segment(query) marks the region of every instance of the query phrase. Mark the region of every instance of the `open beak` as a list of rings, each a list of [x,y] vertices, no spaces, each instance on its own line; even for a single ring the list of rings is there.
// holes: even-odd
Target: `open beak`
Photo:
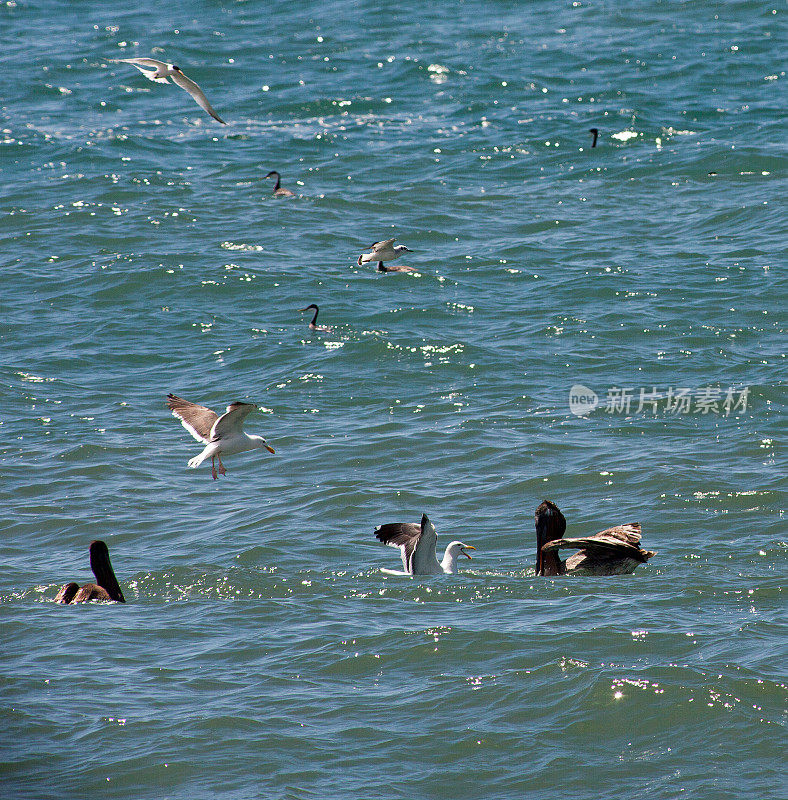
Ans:
[[[275,450],[271,447],[269,445],[265,444],[264,446],[271,454],[275,454]]]
[[[472,546],[466,545],[466,549],[471,550],[476,550],[476,548]],[[463,553],[467,558],[472,559],[472,558],[468,553],[463,550]]]

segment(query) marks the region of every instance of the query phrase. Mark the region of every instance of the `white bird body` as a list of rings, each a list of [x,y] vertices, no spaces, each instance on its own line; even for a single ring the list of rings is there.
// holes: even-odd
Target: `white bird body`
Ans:
[[[362,253],[359,257],[357,262],[358,266],[372,262],[378,262],[378,270],[383,271],[412,271],[412,267],[384,267],[383,262],[397,259],[407,252],[413,252],[404,245],[393,246],[394,238],[385,241],[372,243],[370,253]]]
[[[424,513],[420,525],[413,523],[389,523],[378,527],[375,531],[376,536],[383,544],[400,549],[404,571],[382,568],[382,572],[393,575],[419,575],[452,574],[457,573],[457,561],[460,554],[472,559],[465,549],[476,550],[473,546],[467,545],[460,541],[452,541],[446,548],[443,558],[439,563],[436,554],[437,535],[434,526]]]
[[[135,58],[133,59],[111,59],[116,62],[130,63],[150,80],[159,83],[169,83],[168,79],[189,93],[198,105],[216,120],[222,124],[226,124],[211,106],[202,90],[195,82],[186,76],[178,66],[150,58]]]
[[[264,448],[273,454],[275,452],[262,436],[246,434],[242,429],[245,418],[256,408],[255,404],[235,402],[228,405],[225,413],[220,416],[209,408],[192,403],[169,393],[167,403],[173,414],[193,437],[206,445],[202,452],[188,461],[189,468],[196,468],[208,458],[212,458],[212,478],[217,480],[217,471],[213,463],[214,459],[219,458],[219,474],[226,474],[221,459],[222,455],[229,455]]]

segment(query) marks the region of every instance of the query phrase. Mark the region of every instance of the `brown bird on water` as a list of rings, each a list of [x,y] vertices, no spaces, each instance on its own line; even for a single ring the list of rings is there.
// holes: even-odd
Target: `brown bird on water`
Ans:
[[[588,537],[565,539],[566,521],[558,507],[550,501],[543,501],[535,511],[535,521],[537,544],[536,574],[544,576],[576,575],[585,576],[605,576],[632,573],[639,564],[644,563],[656,553],[640,548],[641,528],[639,523],[631,523],[613,527]],[[580,551],[562,562],[557,553],[561,548],[576,549]]]
[[[292,197],[296,196],[294,192],[286,188],[281,186],[279,171],[271,170],[265,177],[265,179],[275,176],[276,178],[276,183],[272,194],[276,197]]]
[[[91,568],[98,583],[89,583],[80,587],[76,582],[71,582],[63,586],[55,598],[55,602],[63,604],[69,604],[86,602],[92,600],[111,601],[125,603],[125,599],[118,583],[110,561],[108,550],[106,543],[100,540],[95,540],[90,543],[89,551]]]

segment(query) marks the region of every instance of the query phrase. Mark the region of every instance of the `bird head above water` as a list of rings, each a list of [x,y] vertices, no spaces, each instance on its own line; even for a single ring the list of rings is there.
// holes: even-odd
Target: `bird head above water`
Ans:
[[[566,530],[566,520],[558,507],[553,502],[545,500],[537,509],[535,515],[535,523],[537,543],[537,552],[536,575],[559,575],[559,560],[555,554],[544,555],[541,550],[546,543],[562,538]]]
[[[273,177],[277,179],[273,191],[273,195],[281,197],[292,197],[296,194],[290,190],[281,186],[281,177],[279,172],[275,170],[271,170],[265,177],[265,179]]]
[[[117,581],[116,576],[112,568],[107,545],[103,540],[95,540],[90,543],[89,549],[90,565],[92,570],[97,580],[98,585],[105,589],[112,599],[119,602],[125,602],[123,594]]]
[[[327,333],[332,332],[331,328],[322,325],[318,325],[317,322],[318,315],[320,310],[318,304],[312,303],[307,306],[299,310],[302,312],[310,310],[314,310],[314,314],[308,326],[310,330],[326,332]]]
[[[445,551],[444,556],[441,562],[441,566],[444,572],[450,574],[456,572],[457,560],[461,554],[469,559],[473,558],[466,550],[475,550],[476,548],[457,540],[449,543]]]
[[[458,555],[463,555],[469,559],[473,558],[466,550],[476,550],[475,546],[468,545],[460,541],[453,541],[448,545],[447,550],[452,553],[456,553]]]

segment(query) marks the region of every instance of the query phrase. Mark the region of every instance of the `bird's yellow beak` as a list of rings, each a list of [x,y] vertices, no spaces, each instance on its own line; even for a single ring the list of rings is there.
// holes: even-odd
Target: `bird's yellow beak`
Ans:
[[[272,454],[275,454],[275,450],[267,444],[263,446]]]
[[[473,546],[467,545],[464,547],[469,550],[474,550],[475,552],[476,548]],[[463,552],[465,556],[472,560],[472,558],[467,552]]]

